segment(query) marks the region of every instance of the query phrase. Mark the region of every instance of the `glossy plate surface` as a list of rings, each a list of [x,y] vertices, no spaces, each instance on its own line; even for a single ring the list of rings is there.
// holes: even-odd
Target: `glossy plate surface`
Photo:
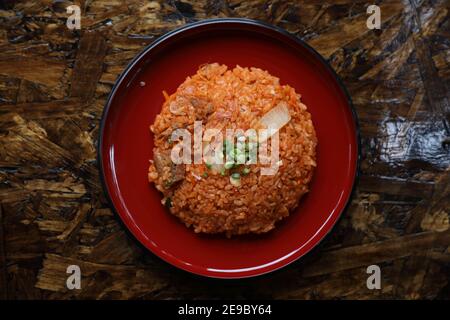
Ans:
[[[334,73],[317,53],[299,40],[276,28],[250,20],[238,19],[217,19],[204,21],[183,27],[165,35],[146,48],[130,65],[118,80],[109,98],[102,120],[99,150],[99,159],[104,186],[112,205],[126,226],[141,243],[156,255],[175,266],[200,275],[223,278],[237,278],[255,276],[275,270],[301,257],[319,243],[332,228],[345,208],[350,198],[358,170],[358,158],[359,152],[357,126],[348,96]],[[147,181],[148,160],[152,159],[153,137],[148,127],[160,111],[164,99],[162,90],[172,94],[187,76],[194,74],[200,65],[213,62],[225,64],[232,68],[236,65],[261,68],[280,78],[281,84],[288,84],[296,89],[311,114],[318,138],[317,167],[308,195],[303,198],[298,208],[273,231],[263,235],[236,237],[228,239],[223,236],[199,235],[187,228],[161,205],[161,194]]]

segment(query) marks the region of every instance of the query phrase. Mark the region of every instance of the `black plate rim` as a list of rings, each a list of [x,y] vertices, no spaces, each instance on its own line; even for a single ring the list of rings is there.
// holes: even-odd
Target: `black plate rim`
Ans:
[[[198,277],[229,280],[251,278],[259,277],[277,272],[315,252],[324,244],[349,207],[355,195],[361,174],[360,164],[362,158],[360,129],[358,117],[356,112],[350,95],[342,80],[326,60],[312,47],[297,36],[280,27],[258,20],[243,18],[211,18],[187,24],[168,32],[164,34],[148,45],[139,53],[131,61],[116,80],[106,101],[105,107],[102,113],[97,144],[97,161],[102,188],[110,209],[118,216],[127,233],[143,248],[172,267]],[[128,228],[120,216],[112,201],[108,187],[105,180],[105,170],[103,166],[103,157],[102,153],[103,145],[103,135],[106,124],[106,120],[114,98],[115,94],[125,78],[133,68],[147,53],[174,36],[183,32],[203,26],[213,24],[236,24],[251,25],[260,27],[274,31],[292,40],[297,44],[303,47],[319,60],[337,81],[339,87],[345,95],[354,122],[357,151],[355,174],[350,194],[343,208],[339,214],[337,219],[328,231],[310,250],[299,256],[295,259],[273,269],[255,275],[233,276],[227,273],[227,276],[209,275],[200,274],[173,264],[162,257],[158,255],[140,241]]]

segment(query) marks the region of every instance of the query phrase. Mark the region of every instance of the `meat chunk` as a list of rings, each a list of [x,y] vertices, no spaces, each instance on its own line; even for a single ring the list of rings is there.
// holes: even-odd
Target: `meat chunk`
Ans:
[[[191,105],[194,107],[195,111],[196,119],[199,120],[205,119],[208,116],[213,112],[213,107],[211,103],[206,100],[192,97],[190,100]]]
[[[163,178],[164,184],[167,188],[172,187],[175,183],[184,179],[185,175],[185,166],[182,164],[176,164],[172,162],[170,155],[170,150],[165,151],[161,152],[155,148],[154,153],[154,164],[159,176]]]

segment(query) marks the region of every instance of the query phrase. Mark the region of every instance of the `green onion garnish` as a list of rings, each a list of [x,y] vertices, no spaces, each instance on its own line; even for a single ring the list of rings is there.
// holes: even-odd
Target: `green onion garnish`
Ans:
[[[224,168],[228,170],[229,169],[231,169],[234,165],[234,161],[228,161],[224,164]]]
[[[233,173],[230,177],[229,179],[231,184],[236,187],[239,187],[241,185],[240,174],[238,173]]]

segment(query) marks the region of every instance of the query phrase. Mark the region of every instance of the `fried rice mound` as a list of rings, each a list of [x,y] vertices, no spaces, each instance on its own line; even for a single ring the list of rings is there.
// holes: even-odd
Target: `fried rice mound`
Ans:
[[[274,229],[276,222],[285,218],[297,207],[302,196],[306,193],[316,165],[316,151],[317,139],[310,113],[301,101],[301,97],[290,85],[280,85],[280,80],[262,69],[237,67],[230,69],[225,65],[214,63],[201,66],[195,75],[187,78],[171,96],[164,92],[165,99],[161,111],[150,128],[154,136],[153,158],[150,162],[148,179],[163,194],[162,203],[188,227],[192,227],[196,233],[223,233],[228,236],[252,233],[264,233]],[[227,171],[227,173],[211,170],[207,163],[195,164],[174,164],[169,157],[174,144],[170,136],[175,129],[182,128],[189,130],[193,134],[195,121],[202,121],[203,128],[238,129],[246,130],[254,127],[261,118],[280,103],[286,104],[290,117],[290,121],[279,130],[279,156],[281,163],[275,175],[261,175],[261,168],[268,165],[252,164],[246,167],[246,175],[240,174],[239,185],[230,183],[230,175],[234,172],[242,172],[242,165]]]

